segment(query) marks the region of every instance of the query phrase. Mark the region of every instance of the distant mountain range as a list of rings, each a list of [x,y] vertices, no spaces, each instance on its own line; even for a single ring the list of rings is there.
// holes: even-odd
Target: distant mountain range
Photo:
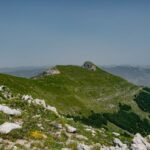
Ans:
[[[106,66],[104,67],[103,65],[103,69],[115,75],[122,77],[127,80],[137,85],[146,86],[150,87],[150,67],[141,67],[125,66]]]
[[[0,73],[2,73],[16,76],[20,77],[24,77],[29,78],[37,75],[47,69],[49,67],[43,66],[41,67],[21,67],[7,68],[0,68]]]
[[[150,67],[143,67],[125,66],[101,66],[104,70],[108,72],[121,77],[137,85],[146,86],[150,87]],[[42,66],[40,67],[25,67],[7,68],[0,68],[0,73],[3,73],[17,76],[21,77],[25,77],[29,78],[35,76],[39,74],[48,68],[50,67],[46,66]]]

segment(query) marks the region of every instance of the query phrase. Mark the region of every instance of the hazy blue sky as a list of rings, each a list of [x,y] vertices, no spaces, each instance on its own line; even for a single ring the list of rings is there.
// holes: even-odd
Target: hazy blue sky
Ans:
[[[94,61],[96,64],[103,65],[120,64],[143,65],[150,65],[150,0],[0,0],[0,67],[17,66],[27,66],[63,64],[82,64],[83,61],[88,60]]]

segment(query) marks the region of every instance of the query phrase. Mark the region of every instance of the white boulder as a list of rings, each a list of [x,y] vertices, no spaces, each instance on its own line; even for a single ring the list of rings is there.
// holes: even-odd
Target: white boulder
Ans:
[[[25,144],[26,142],[27,144],[27,141],[22,139],[17,139],[16,141],[16,145],[17,144],[24,146]]]
[[[53,112],[57,115],[59,116],[59,115],[56,108],[46,104],[44,100],[38,99],[36,99],[31,102],[38,105],[39,105],[43,107],[48,110],[49,110]]]
[[[33,100],[32,96],[28,95],[23,95],[22,98],[22,100],[28,101],[29,100]]]
[[[36,99],[32,101],[32,103],[43,106],[45,108],[46,108],[46,104],[44,100],[38,99]]]
[[[11,99],[13,96],[11,92],[5,91],[4,91],[3,95],[5,99]]]
[[[58,129],[62,129],[63,128],[62,124],[54,122],[55,123],[52,123],[53,126]]]
[[[60,74],[60,72],[57,68],[53,67],[54,68],[47,69],[44,73],[44,75],[55,75]]]
[[[149,136],[148,134],[147,139],[150,140],[150,135]]]
[[[88,145],[82,144],[81,143],[77,145],[77,150],[90,150],[90,147]]]
[[[0,133],[4,134],[8,134],[10,132],[15,129],[19,129],[22,127],[18,124],[16,123],[12,123],[6,122],[4,124],[0,125]]]
[[[65,126],[67,130],[67,132],[71,133],[75,133],[77,130],[77,129],[67,124]]]
[[[21,111],[18,109],[12,109],[7,106],[3,105],[0,105],[0,111],[1,111],[6,114],[13,115],[21,115]]]
[[[132,142],[133,142],[131,146],[131,150],[150,150],[150,143],[147,142],[146,139],[144,139],[138,132],[134,137]]]
[[[99,149],[101,150],[130,150],[128,148],[118,147],[119,146],[114,146],[106,147],[108,146],[104,146]]]
[[[122,147],[123,145],[123,143],[119,140],[121,139],[115,138],[114,141],[115,146],[117,146]]]
[[[109,147],[105,146],[101,147],[101,150],[130,150],[128,149],[133,150],[150,150],[150,143],[146,142],[148,141],[138,133],[134,136],[134,137],[132,141],[131,147],[129,147],[125,144],[122,143],[119,139],[115,138],[114,141],[114,145],[116,146],[111,146]]]
[[[115,132],[111,133],[115,136],[118,136],[116,137],[120,136],[120,134]]]
[[[120,140],[121,139],[115,138],[114,141],[113,141],[115,146],[109,146],[111,147],[103,146],[102,145],[101,150],[129,150],[128,146],[127,145],[122,143]]]
[[[115,138],[114,141],[115,146],[121,148],[123,150],[127,150],[128,149],[127,145],[122,143],[120,140],[121,139]]]
[[[27,101],[30,105],[32,103],[33,104],[42,106],[44,108],[53,112],[58,116],[59,116],[59,115],[56,108],[46,104],[45,101],[46,100],[38,99],[33,99],[32,96],[28,95],[23,95],[22,98],[22,100]]]
[[[3,85],[1,85],[0,88],[0,92],[4,91],[5,86]]]
[[[46,109],[52,111],[56,114],[58,115],[57,109],[56,108],[49,105],[47,105]]]
[[[100,150],[110,150],[110,147],[102,146]]]

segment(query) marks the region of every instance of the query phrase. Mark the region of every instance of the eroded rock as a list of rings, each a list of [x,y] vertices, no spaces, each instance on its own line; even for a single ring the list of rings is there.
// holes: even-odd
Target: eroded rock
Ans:
[[[131,150],[150,150],[150,143],[147,142],[145,138],[143,138],[138,132],[134,137],[132,142],[133,142],[131,146]]]
[[[1,111],[6,114],[13,115],[21,115],[21,110],[17,109],[12,109],[7,106],[3,105],[0,105],[0,111]]]
[[[82,144],[81,143],[77,145],[77,150],[90,150],[90,147],[88,145]]]
[[[15,129],[19,129],[22,128],[19,124],[15,123],[6,122],[1,125],[0,126],[0,133],[4,134],[8,134],[10,132]]]
[[[2,85],[0,87],[0,92],[4,91],[5,87],[6,86]]]
[[[120,136],[120,134],[115,132],[111,133],[115,136],[118,136],[116,137]]]
[[[89,61],[85,61],[87,62],[84,62],[83,67],[84,68],[91,71],[96,71],[96,65]]]
[[[43,72],[42,75],[39,76],[42,76],[55,75],[60,74],[60,71],[55,67],[51,68],[50,68]]]
[[[27,101],[30,105],[32,103],[33,104],[42,106],[44,108],[53,112],[58,116],[59,116],[59,115],[56,108],[52,106],[46,104],[45,101],[46,100],[38,99],[33,99],[32,96],[28,95],[23,95],[22,98],[22,100]]]
[[[67,132],[72,133],[76,133],[77,129],[67,124],[65,125]]]
[[[32,96],[28,95],[23,95],[22,98],[22,100],[29,101],[29,100],[33,100]]]

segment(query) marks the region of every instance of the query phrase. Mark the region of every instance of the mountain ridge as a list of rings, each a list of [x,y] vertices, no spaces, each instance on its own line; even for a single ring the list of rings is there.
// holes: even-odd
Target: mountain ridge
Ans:
[[[99,66],[108,72],[115,75],[119,76],[137,85],[142,86],[146,86],[150,87],[150,82],[149,84],[150,76],[150,67],[148,66],[141,66],[123,65],[114,65],[110,66]],[[40,67],[26,67],[8,68],[0,68],[0,73],[3,73],[12,75],[20,77],[26,77],[28,78],[36,76],[44,71],[48,68],[51,68],[47,66],[42,66]]]
[[[46,104],[55,107],[60,115],[62,115],[66,118],[71,118],[75,122],[86,125],[91,126],[98,129],[100,128],[104,128],[109,131],[114,131],[131,135],[135,134],[138,132],[145,136],[149,134],[150,130],[150,124],[149,113],[150,107],[149,103],[150,93],[150,88],[145,88],[139,87],[125,80],[120,77],[110,74],[96,66],[96,69],[92,70],[85,68],[91,66],[86,64],[86,67],[80,66],[68,65],[58,65],[54,67],[59,71],[59,74],[44,74],[35,79],[33,78],[28,79],[26,78],[12,76],[10,75],[0,74],[0,85],[3,85],[9,88],[12,93],[12,95],[8,92],[6,93],[7,97],[0,95],[2,102],[6,102],[8,96],[8,98],[12,96],[12,100],[10,102],[15,103],[18,105],[24,105],[17,100],[21,99],[17,97],[20,95],[30,95],[36,100],[37,98],[42,100],[44,99]]]

